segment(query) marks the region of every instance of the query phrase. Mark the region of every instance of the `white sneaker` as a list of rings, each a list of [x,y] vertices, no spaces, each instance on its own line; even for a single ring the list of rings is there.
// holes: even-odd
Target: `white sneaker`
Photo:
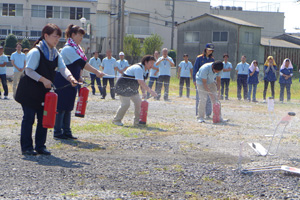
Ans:
[[[263,103],[266,103],[266,100],[263,100]]]
[[[122,126],[125,125],[121,122],[115,121],[111,122],[115,125],[120,126]]]
[[[197,122],[201,123],[205,123],[205,120],[202,118],[201,118],[197,120],[199,121]]]
[[[3,97],[5,98],[3,99],[8,100],[8,97],[6,96]]]
[[[220,121],[221,123],[225,123],[229,121],[229,119],[225,119],[221,118]]]

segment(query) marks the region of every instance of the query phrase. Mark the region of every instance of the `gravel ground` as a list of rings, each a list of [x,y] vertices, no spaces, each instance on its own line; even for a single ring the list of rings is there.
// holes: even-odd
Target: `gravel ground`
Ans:
[[[60,141],[54,140],[52,130],[48,130],[47,148],[52,152],[52,156],[21,156],[19,141],[22,112],[20,105],[13,100],[0,100],[0,112],[1,116],[0,129],[0,199],[300,199],[300,188],[299,176],[281,171],[261,172],[245,175],[236,170],[241,142],[259,142],[267,148],[270,138],[264,136],[273,133],[275,124],[289,111],[299,112],[298,102],[275,104],[275,120],[271,121],[272,115],[268,113],[266,104],[260,103],[252,103],[234,100],[222,101],[222,110],[224,118],[231,119],[228,123],[214,125],[210,119],[204,124],[197,123],[194,112],[194,98],[188,99],[171,96],[171,102],[158,101],[150,100],[147,127],[132,127],[133,108],[131,106],[124,120],[125,127],[112,126],[111,121],[120,102],[109,98],[102,101],[98,95],[89,97],[88,107],[85,119],[72,117],[72,124],[73,134],[79,137],[79,141]],[[300,168],[299,149],[299,119],[296,115],[286,130],[278,152],[275,156],[259,157],[246,143],[243,147],[244,158],[242,162],[244,168],[271,165],[279,165],[283,164]]]

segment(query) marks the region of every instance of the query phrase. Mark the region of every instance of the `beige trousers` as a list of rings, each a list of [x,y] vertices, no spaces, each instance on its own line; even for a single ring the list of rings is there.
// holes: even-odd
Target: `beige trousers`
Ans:
[[[20,76],[21,76],[23,72],[14,72],[13,81],[13,95],[15,96],[17,88],[20,78]]]
[[[204,89],[203,85],[201,85],[197,84],[197,87],[199,95],[198,115],[197,118],[200,119],[204,119],[205,114],[206,104],[208,96],[208,92]],[[207,85],[210,91],[214,96],[215,94],[215,99],[217,99],[217,87],[215,83],[212,83]],[[213,101],[212,104],[213,106]]]
[[[120,97],[121,104],[115,116],[113,121],[116,122],[121,122],[123,118],[130,106],[130,100],[133,101],[135,109],[134,124],[134,125],[138,125],[139,124],[139,120],[141,107],[141,103],[142,101],[138,93],[135,95],[129,97],[121,96]]]

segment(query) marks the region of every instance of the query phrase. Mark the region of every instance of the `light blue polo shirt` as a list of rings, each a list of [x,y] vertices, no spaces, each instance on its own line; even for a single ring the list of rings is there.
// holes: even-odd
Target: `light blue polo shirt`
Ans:
[[[19,68],[22,69],[24,67],[24,63],[26,59],[26,58],[25,54],[21,52],[20,55],[17,51],[15,52],[11,55],[11,60],[13,60],[15,65]],[[14,68],[14,72],[19,72],[15,67]]]
[[[230,79],[230,71],[226,72],[223,71],[221,78],[222,79]],[[225,63],[224,61],[223,64],[223,69],[232,69],[232,64],[229,62]]]
[[[241,63],[238,63],[235,70],[238,70],[238,75],[248,75],[248,70],[250,65],[246,62],[245,63],[239,62]]]
[[[196,78],[196,83],[200,85],[202,85],[203,84],[202,79],[206,79],[208,84],[214,83],[215,78],[217,77],[221,77],[222,73],[222,71],[221,71],[218,73],[214,73],[212,69],[212,64],[214,63],[207,63],[203,65],[202,65],[198,72],[197,71]]]
[[[89,60],[89,64],[98,70],[100,70],[101,63],[101,59],[99,58],[95,59],[97,58],[93,57]],[[95,74],[91,72],[90,72],[90,74]]]
[[[147,71],[145,71],[145,68],[143,64],[142,67],[140,65],[136,64],[134,65],[133,65],[129,67],[125,70],[124,74],[128,76],[134,76],[136,80],[144,80],[144,75],[146,75]]]
[[[170,76],[171,76],[171,67],[170,63],[166,60],[164,60],[163,61],[164,57],[160,57],[157,61],[156,63],[157,63],[162,60],[163,60],[159,65],[157,65],[159,69],[159,76],[163,75]],[[174,62],[171,57],[167,56],[168,60],[169,59],[173,64]]]
[[[115,58],[111,57],[111,59],[108,59],[106,56],[102,61],[102,62],[101,66],[104,67],[103,72],[104,73],[108,75],[109,76],[104,76],[104,78],[114,78],[115,76],[115,72],[114,67],[118,67],[117,63]]]
[[[8,63],[9,61],[8,62],[8,57],[6,55],[2,54],[0,57],[0,64],[4,64],[5,62]],[[2,67],[0,67],[0,75],[6,74],[6,66]]]
[[[26,56],[26,68],[31,68],[29,69],[36,70],[38,68],[40,60],[40,53],[38,49],[36,48],[32,48],[28,53]],[[66,67],[62,57],[58,52],[58,69]]]
[[[192,63],[189,61],[186,63],[185,61],[181,61],[179,65],[179,68],[181,68],[180,75],[180,77],[185,77],[190,78],[190,76],[191,72],[190,72],[193,67]]]
[[[129,64],[127,60],[125,59],[121,60],[118,60],[117,63],[119,70],[123,70],[124,68],[129,67]],[[121,75],[117,70],[117,76],[120,77]]]
[[[159,74],[159,72],[155,75],[154,75],[157,70],[151,68],[150,71],[149,77],[150,76],[151,77],[158,78]],[[155,64],[154,62],[154,67],[157,67]]]

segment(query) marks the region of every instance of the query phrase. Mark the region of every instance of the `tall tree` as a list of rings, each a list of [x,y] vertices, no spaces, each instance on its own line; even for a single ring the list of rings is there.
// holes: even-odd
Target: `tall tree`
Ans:
[[[10,55],[15,51],[16,45],[18,41],[15,35],[11,34],[9,34],[6,38],[5,42],[4,51],[6,55]]]
[[[139,58],[141,55],[141,44],[139,39],[134,37],[134,35],[126,35],[124,38],[124,51],[125,55],[130,56],[131,56],[131,63],[137,62]]]
[[[26,38],[24,38],[21,43],[22,45],[23,50],[25,48],[31,49],[30,48],[30,43],[28,39]]]
[[[144,53],[148,55],[149,53],[149,55],[153,55],[154,51],[160,51],[162,47],[163,44],[162,37],[157,34],[151,34],[151,36],[144,39],[143,48]]]

